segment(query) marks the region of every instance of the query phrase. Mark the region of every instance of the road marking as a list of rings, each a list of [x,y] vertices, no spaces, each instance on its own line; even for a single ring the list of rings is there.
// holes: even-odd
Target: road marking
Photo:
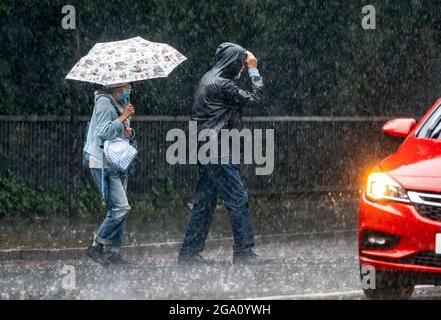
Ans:
[[[347,296],[363,294],[363,291],[359,290],[356,290],[352,291],[332,292],[316,293],[306,294],[284,295],[278,295],[262,297],[246,298],[243,300],[271,300],[292,299],[316,298],[321,298],[337,296],[341,297],[342,296]]]
[[[312,299],[317,298],[336,297],[334,296],[341,297],[346,296],[361,295],[365,296],[362,290],[356,290],[352,291],[330,292],[315,293],[305,294],[295,294],[279,295],[259,297],[247,298],[240,300],[273,300],[294,299],[305,299],[310,298]],[[422,289],[437,288],[436,286],[430,285],[417,285],[414,289]],[[430,298],[430,292],[425,292],[429,296]],[[414,299],[418,297],[417,295],[414,295]]]
[[[338,230],[330,232],[329,231],[311,232],[286,233],[273,234],[263,235],[256,235],[254,239],[273,238],[280,237],[278,238],[297,236],[321,235],[348,234],[356,233],[356,229],[344,229],[342,230]],[[151,247],[162,246],[170,246],[179,245],[183,242],[179,241],[170,241],[166,242],[150,243],[144,244],[123,246],[123,248],[144,247],[148,247],[153,246]],[[208,243],[213,242],[228,241],[232,241],[235,239],[232,237],[222,237],[220,238],[210,238],[205,241]]]
[[[13,262],[12,265],[18,267],[39,266],[42,265],[46,265],[50,262],[46,260],[33,260],[31,261],[23,261]]]
[[[256,240],[268,238],[288,238],[294,236],[301,236],[324,235],[347,234],[351,234],[356,232],[356,230],[350,229],[343,229],[330,232],[329,231],[309,232],[287,233],[276,234],[260,235],[256,235],[255,238]],[[10,249],[1,249],[0,254],[7,254],[21,252],[31,253],[36,252],[36,253],[43,252],[54,252],[52,253],[71,251],[82,251],[86,249],[86,247],[69,247],[67,248],[62,248],[42,249],[34,248],[28,249],[24,248]],[[164,242],[151,243],[131,245],[122,246],[122,248],[146,248],[153,247],[153,248],[166,246],[170,247],[177,246],[181,245],[182,241],[168,241]],[[223,237],[217,238],[207,239],[207,243],[223,242],[227,241],[231,241],[235,240],[231,237]]]

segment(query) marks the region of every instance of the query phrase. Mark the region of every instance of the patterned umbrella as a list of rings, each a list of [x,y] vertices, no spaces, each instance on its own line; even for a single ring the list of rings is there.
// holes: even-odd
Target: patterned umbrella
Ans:
[[[105,85],[111,85],[155,78],[166,77],[181,63],[187,58],[168,44],[156,43],[148,41],[140,37],[136,37],[130,39],[119,41],[103,43],[97,43],[90,51],[87,55],[80,59],[66,77],[66,79],[82,81]]]

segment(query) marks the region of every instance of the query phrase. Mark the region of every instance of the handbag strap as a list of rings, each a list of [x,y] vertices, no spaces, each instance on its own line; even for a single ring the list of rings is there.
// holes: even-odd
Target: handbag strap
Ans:
[[[110,101],[114,108],[118,116],[121,116],[122,112],[121,114],[115,103],[114,99],[109,97]],[[125,123],[123,122],[124,129],[126,129]]]
[[[101,175],[101,198],[104,204],[106,201],[105,189],[105,185],[104,180],[105,182],[104,175],[104,171],[105,173],[104,166],[105,155],[103,150],[102,160]]]

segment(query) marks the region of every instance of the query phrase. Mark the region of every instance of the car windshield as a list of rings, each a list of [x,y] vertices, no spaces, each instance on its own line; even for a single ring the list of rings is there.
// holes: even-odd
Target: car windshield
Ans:
[[[417,132],[415,136],[418,138],[435,139],[440,139],[441,137],[441,105],[440,103],[428,117]]]

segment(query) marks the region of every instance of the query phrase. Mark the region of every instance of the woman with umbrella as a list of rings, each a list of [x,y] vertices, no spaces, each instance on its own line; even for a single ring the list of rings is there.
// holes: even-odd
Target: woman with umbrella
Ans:
[[[127,262],[120,256],[119,249],[122,244],[126,219],[130,209],[126,194],[127,186],[127,171],[116,170],[103,150],[103,146],[116,139],[129,140],[134,137],[134,131],[130,126],[130,118],[134,113],[134,108],[130,103],[131,82],[155,78],[166,77],[181,63],[187,59],[181,53],[167,44],[150,42],[139,37],[114,42],[98,43],[72,69],[66,77],[66,79],[95,83],[103,86],[102,90],[95,92],[95,104],[87,135],[84,151],[86,161],[106,203],[106,217],[98,229],[86,253],[93,260],[105,266],[112,264],[122,264]]]
[[[107,212],[103,222],[97,231],[91,244],[87,250],[87,255],[96,262],[105,265],[126,263],[119,253],[119,249],[122,244],[123,240],[125,222],[130,209],[126,194],[128,177],[126,172],[116,171],[111,168],[103,155],[103,142],[117,138],[130,139],[134,138],[134,131],[130,126],[130,118],[134,113],[134,107],[128,102],[132,85],[128,83],[105,86],[102,90],[95,92],[95,104],[87,135],[84,151],[91,172],[101,192],[105,194]]]

